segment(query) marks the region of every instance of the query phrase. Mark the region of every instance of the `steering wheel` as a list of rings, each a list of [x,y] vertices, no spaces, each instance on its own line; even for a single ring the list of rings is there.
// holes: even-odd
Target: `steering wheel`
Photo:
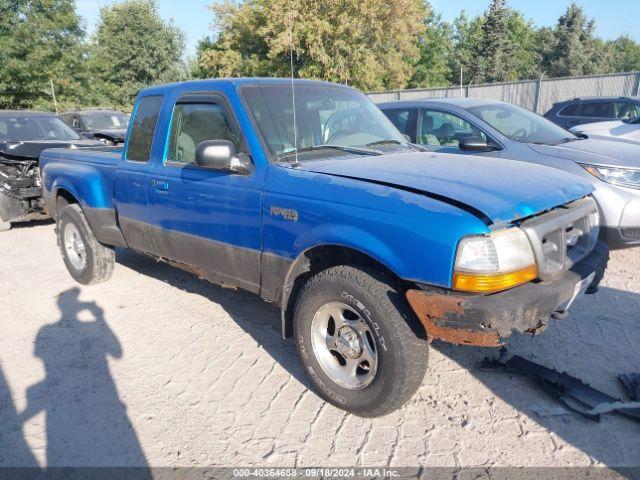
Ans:
[[[328,137],[326,142],[327,144],[331,144],[337,138],[350,135],[356,133],[355,131],[346,129],[342,129],[335,132]]]
[[[523,128],[521,128],[515,132],[511,135],[512,138],[517,139],[521,139],[527,135],[527,130]]]

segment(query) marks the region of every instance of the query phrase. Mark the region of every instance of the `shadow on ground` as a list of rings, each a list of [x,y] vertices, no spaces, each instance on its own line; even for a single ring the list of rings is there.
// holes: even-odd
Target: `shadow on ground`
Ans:
[[[126,466],[145,467],[147,462],[133,427],[127,415],[125,405],[121,402],[108,365],[108,357],[118,358],[122,356],[121,345],[105,320],[102,309],[94,302],[79,301],[79,288],[71,288],[58,296],[60,317],[56,322],[40,328],[34,343],[34,355],[43,362],[46,375],[44,380],[28,388],[26,409],[21,412],[16,411],[9,387],[0,370],[0,467],[37,467],[37,463],[23,435],[23,425],[38,414],[44,413],[46,429],[46,464],[48,468],[63,467],[95,467]],[[145,472],[138,471],[139,478],[145,478]]]

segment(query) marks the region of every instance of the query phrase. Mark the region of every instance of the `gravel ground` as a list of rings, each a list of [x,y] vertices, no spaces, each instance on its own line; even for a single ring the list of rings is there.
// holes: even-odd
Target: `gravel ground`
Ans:
[[[362,419],[345,413],[323,402],[309,389],[291,343],[279,337],[279,312],[253,295],[212,286],[188,274],[127,251],[118,251],[118,264],[111,282],[93,287],[78,287],[67,273],[58,252],[52,223],[20,226],[0,237],[0,466],[46,465],[51,466],[385,466],[640,466],[640,425],[617,415],[605,415],[599,424],[567,412],[527,380],[510,374],[481,370],[476,363],[496,351],[433,343],[427,375],[420,390],[403,409],[381,419]],[[603,287],[597,295],[581,298],[568,318],[554,324],[539,337],[519,336],[512,341],[512,352],[581,377],[596,387],[622,396],[616,374],[640,370],[640,249],[614,252]]]

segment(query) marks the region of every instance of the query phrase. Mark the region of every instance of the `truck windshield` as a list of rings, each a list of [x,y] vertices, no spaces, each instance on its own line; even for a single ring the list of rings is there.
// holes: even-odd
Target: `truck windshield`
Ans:
[[[579,139],[577,136],[539,115],[518,106],[507,104],[489,104],[468,108],[469,111],[479,117],[508,138],[516,142],[550,145],[556,145]]]
[[[125,129],[127,128],[129,119],[127,115],[120,113],[112,112],[114,113],[108,113],[104,113],[87,115],[83,117],[83,121],[87,129],[92,130],[110,130]]]
[[[0,117],[0,141],[16,142],[21,141],[56,140],[66,141],[71,140],[79,140],[81,136],[59,119],[55,117],[44,116],[40,117],[36,116],[16,116],[14,117]]]
[[[267,83],[242,87],[241,92],[255,123],[271,154],[279,160],[290,160],[296,151],[295,130],[297,130],[297,151],[301,160],[340,155],[357,155],[378,154],[382,151],[414,150],[413,148],[387,118],[368,98],[359,92],[345,87],[308,83],[295,85],[295,113],[296,127],[294,131],[294,116],[291,85],[282,83],[274,84]]]

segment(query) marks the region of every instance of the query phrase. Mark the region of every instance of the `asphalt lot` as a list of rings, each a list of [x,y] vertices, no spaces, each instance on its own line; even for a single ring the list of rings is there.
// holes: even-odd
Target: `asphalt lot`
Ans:
[[[606,415],[599,424],[570,413],[523,377],[480,369],[476,364],[496,351],[434,343],[431,349],[428,374],[418,393],[404,408],[384,418],[368,420],[349,415],[325,403],[309,390],[291,343],[280,339],[278,310],[250,294],[215,287],[185,273],[131,252],[119,251],[114,277],[106,285],[78,287],[67,273],[58,252],[52,223],[20,226],[0,237],[0,466],[356,466],[640,466],[640,425],[617,415]],[[599,389],[623,395],[615,376],[640,370],[640,249],[615,252],[600,293],[579,299],[568,319],[555,323],[539,337],[520,336],[512,341],[513,352],[580,377]]]

